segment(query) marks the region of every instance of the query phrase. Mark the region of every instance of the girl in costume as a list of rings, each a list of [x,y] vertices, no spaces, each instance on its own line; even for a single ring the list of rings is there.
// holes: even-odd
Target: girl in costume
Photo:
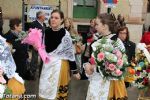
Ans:
[[[11,54],[10,49],[4,38],[0,36],[0,69],[3,69],[5,75],[7,76],[8,80],[7,86],[10,90],[11,88],[12,94],[9,95],[11,95],[10,98],[7,98],[7,100],[18,100],[18,97],[16,97],[21,95],[24,94],[25,90],[24,83],[23,79],[18,75],[19,74],[15,72],[16,70],[16,65]],[[15,95],[17,96],[12,98],[11,96],[12,96]],[[4,98],[6,98],[4,94],[3,97]]]
[[[126,100],[127,98],[127,94],[124,82],[124,80],[122,79],[112,78],[106,79],[105,80],[103,76],[105,76],[101,69],[103,67],[101,66],[97,66],[97,63],[93,63],[93,62],[91,59],[90,63],[85,63],[84,65],[85,71],[87,75],[89,78],[90,83],[88,89],[87,97],[86,100],[121,100]],[[123,44],[120,39],[118,39],[116,35],[111,33],[114,33],[116,29],[115,21],[114,17],[110,14],[109,14],[103,13],[105,14],[100,14],[96,19],[96,27],[95,25],[96,30],[103,36],[100,38],[104,38],[109,40],[113,46],[113,47],[119,49],[117,50],[124,51],[125,53],[125,48]],[[91,47],[95,42],[100,41],[100,39],[96,41],[91,45]],[[90,52],[94,52],[94,48],[92,47],[92,51]],[[98,45],[96,46],[101,46],[102,44]],[[105,45],[104,43],[103,45]],[[102,57],[101,55],[100,57]],[[108,67],[107,65],[106,67]]]
[[[51,14],[50,23],[51,28],[46,29],[45,32],[45,37],[44,41],[45,41],[46,52],[48,53],[51,58],[49,62],[48,63],[44,63],[43,66],[40,78],[39,89],[39,94],[40,98],[54,100],[61,100],[59,99],[67,100],[68,90],[68,85],[70,78],[70,69],[71,71],[78,80],[80,77],[79,73],[78,73],[75,61],[75,57],[73,47],[72,40],[69,32],[63,28],[61,28],[61,23],[62,25],[64,18],[64,13],[58,10],[53,10]]]

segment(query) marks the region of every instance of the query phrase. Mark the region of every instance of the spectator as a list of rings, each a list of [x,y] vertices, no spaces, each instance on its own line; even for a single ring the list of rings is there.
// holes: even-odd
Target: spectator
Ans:
[[[41,29],[43,34],[42,37],[43,39],[44,37],[44,36],[46,25],[44,22],[45,20],[45,13],[42,11],[40,11],[36,13],[36,20],[31,23],[31,28],[36,28]],[[32,75],[31,79],[32,78],[34,81],[36,78],[36,72],[38,68],[38,55],[37,51],[33,48],[31,46],[32,56],[31,63],[30,64],[30,68]],[[40,75],[42,67],[42,62],[40,59],[39,71],[39,75]]]
[[[4,35],[4,38],[6,38],[6,40],[11,46],[12,44],[13,53],[14,54],[12,54],[16,64],[17,68],[16,72],[18,72],[20,76],[24,79],[28,79],[29,77],[26,76],[27,72],[26,73],[27,69],[27,61],[28,57],[27,46],[26,44],[21,44],[21,41],[20,40],[16,41],[17,37],[18,39],[18,35],[22,30],[22,24],[20,19],[16,18],[12,19],[9,21],[10,30]]]
[[[128,57],[128,61],[130,64],[132,60],[133,61],[135,57],[135,50],[136,46],[135,43],[129,40],[129,32],[127,27],[122,27],[118,30],[117,34],[118,38],[120,38],[122,41],[124,45],[126,50],[126,54]],[[126,73],[125,82],[126,88],[129,87],[131,82],[133,82],[134,77],[128,73]],[[131,68],[129,67],[128,67],[129,69]]]
[[[74,46],[75,52],[76,63],[79,70],[81,70],[81,55],[82,49],[81,51],[82,43],[82,38],[74,28],[73,22],[71,18],[67,18],[64,20],[64,24],[65,28],[70,34],[72,38]]]

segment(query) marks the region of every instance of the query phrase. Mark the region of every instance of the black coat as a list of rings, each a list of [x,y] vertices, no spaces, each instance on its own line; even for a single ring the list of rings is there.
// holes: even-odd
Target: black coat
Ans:
[[[17,71],[21,77],[24,78],[25,76],[25,75],[27,68],[27,60],[28,56],[27,49],[27,45],[25,44],[21,44],[21,41],[15,41],[16,38],[17,40],[17,36],[16,36],[10,31],[8,31],[4,36],[4,37],[8,43],[12,44],[13,48],[13,49],[16,51],[12,54],[17,67],[16,73]]]
[[[123,43],[125,47],[126,51],[126,55],[128,56],[128,62],[131,62],[132,58],[136,57],[135,56],[135,52],[136,44],[131,41],[124,41]]]
[[[36,20],[32,22],[30,28],[36,28],[41,29],[43,34],[45,33],[46,24],[44,23],[43,22],[43,26]]]

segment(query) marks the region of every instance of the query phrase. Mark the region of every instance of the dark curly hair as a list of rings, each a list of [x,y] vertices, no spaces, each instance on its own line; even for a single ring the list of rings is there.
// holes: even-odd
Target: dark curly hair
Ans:
[[[10,19],[9,24],[10,29],[13,30],[15,29],[15,25],[18,26],[19,26],[20,23],[21,25],[21,20],[18,18],[12,18],[14,19]]]

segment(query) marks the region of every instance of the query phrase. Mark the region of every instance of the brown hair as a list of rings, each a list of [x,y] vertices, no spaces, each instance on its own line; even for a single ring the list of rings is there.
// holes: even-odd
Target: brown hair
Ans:
[[[118,28],[119,28],[118,24],[116,20],[116,19],[113,14],[103,13],[97,16],[97,18],[99,18],[102,24],[104,24],[108,25],[109,29],[112,33],[116,33]]]
[[[128,27],[122,26],[124,27],[120,27],[117,32],[117,38],[119,35],[120,31],[122,31],[126,30],[127,37],[126,37],[125,41],[129,41],[129,32]]]
[[[73,20],[70,18],[66,18],[65,17],[64,22],[67,21],[68,21],[70,25],[69,29],[68,27],[67,29],[71,35],[73,34],[78,35],[78,32],[74,29]]]
[[[18,18],[12,18],[14,19],[10,19],[9,24],[11,30],[15,30],[15,24],[18,28],[19,24],[21,24],[21,20]]]

